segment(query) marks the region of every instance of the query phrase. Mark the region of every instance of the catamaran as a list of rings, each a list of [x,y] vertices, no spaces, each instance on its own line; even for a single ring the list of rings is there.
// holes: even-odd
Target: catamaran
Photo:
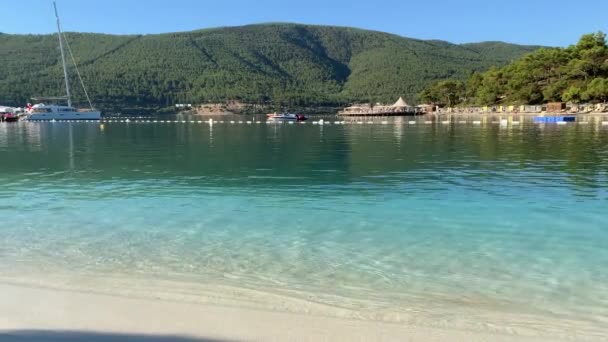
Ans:
[[[45,101],[67,101],[67,105],[48,104],[40,103],[34,105],[28,104],[28,120],[32,121],[39,120],[101,120],[101,112],[94,109],[91,102],[77,67],[67,40],[66,44],[82,86],[90,107],[90,109],[81,109],[73,107],[71,99],[70,88],[66,63],[63,40],[65,39],[61,30],[60,20],[55,2],[53,2],[54,9],[57,22],[58,36],[65,82],[66,92],[65,96],[41,98],[43,97],[32,98],[33,100],[42,102]]]

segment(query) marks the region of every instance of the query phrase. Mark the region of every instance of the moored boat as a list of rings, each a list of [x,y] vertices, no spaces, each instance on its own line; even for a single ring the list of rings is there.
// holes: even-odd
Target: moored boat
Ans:
[[[90,109],[79,109],[72,106],[70,88],[63,44],[64,39],[61,29],[60,22],[55,2],[53,2],[57,24],[59,44],[64,75],[66,95],[58,97],[36,98],[32,100],[43,101],[66,101],[67,105],[50,104],[39,103],[35,105],[28,104],[27,112],[29,121],[38,121],[43,120],[47,121],[54,120],[58,121],[65,120],[101,120],[101,112],[94,109],[91,102],[75,62],[74,64],[83,89],[90,107]]]
[[[0,110],[0,122],[15,122],[19,120],[19,115],[12,111],[11,111],[4,109],[5,110]]]
[[[37,104],[28,108],[28,120],[32,121],[41,120],[97,120],[101,120],[101,113],[98,111],[77,109],[71,106]]]
[[[571,115],[567,116],[540,116],[534,117],[534,122],[539,123],[550,123],[569,122],[574,122],[576,121],[576,117]]]
[[[270,120],[276,120],[297,121],[303,121],[307,120],[307,117],[303,115],[299,114],[284,113],[276,114],[278,113],[275,113],[271,114],[267,114],[267,118]]]

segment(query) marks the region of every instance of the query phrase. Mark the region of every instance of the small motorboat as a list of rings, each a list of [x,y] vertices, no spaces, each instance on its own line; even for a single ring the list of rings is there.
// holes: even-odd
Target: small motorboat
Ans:
[[[534,122],[537,123],[552,123],[569,122],[573,122],[577,121],[575,116],[536,116],[538,117],[534,117]]]
[[[17,113],[9,112],[0,112],[0,121],[3,122],[15,122],[19,120],[19,115],[15,114]]]
[[[303,121],[307,120],[307,117],[303,115],[299,114],[284,113],[276,114],[278,113],[274,113],[270,114],[267,114],[267,118],[270,120],[275,120],[280,121],[278,120],[295,121]]]

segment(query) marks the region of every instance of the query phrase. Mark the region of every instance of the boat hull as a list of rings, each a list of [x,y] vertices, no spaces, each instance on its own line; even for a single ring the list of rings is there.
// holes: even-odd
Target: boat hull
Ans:
[[[298,121],[298,119],[297,118],[293,118],[277,117],[271,117],[267,119],[269,120],[284,121]]]
[[[28,116],[28,121],[46,121],[57,120],[55,121],[66,120],[74,121],[79,120],[101,120],[101,113],[98,111],[91,111],[89,112],[62,112],[40,113],[34,113]]]

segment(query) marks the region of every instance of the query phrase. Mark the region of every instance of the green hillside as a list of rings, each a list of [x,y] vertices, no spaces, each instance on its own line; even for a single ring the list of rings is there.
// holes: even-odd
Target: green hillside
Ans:
[[[443,80],[426,87],[420,94],[421,100],[447,106],[458,105],[532,104],[561,101],[574,103],[585,102],[595,103],[608,101],[608,44],[605,33],[584,34],[577,44],[564,48],[539,49],[501,68],[493,68],[483,73],[471,74],[466,83],[458,79]]]
[[[351,101],[392,101],[401,95],[412,102],[423,87],[438,80],[447,78],[466,79],[471,72],[503,65],[537,48],[495,42],[457,45],[441,41],[422,41],[379,32],[349,28],[285,24],[264,24],[167,34],[122,36],[97,34],[70,33],[66,35],[88,89],[98,107],[108,109],[135,107],[163,107],[178,103],[194,103],[239,100],[254,103],[270,103],[297,106],[347,103]],[[56,95],[63,92],[62,79],[56,35],[0,35],[0,103],[22,105],[32,96]],[[83,92],[79,89],[75,73],[71,72],[74,95],[79,102],[84,102]]]

